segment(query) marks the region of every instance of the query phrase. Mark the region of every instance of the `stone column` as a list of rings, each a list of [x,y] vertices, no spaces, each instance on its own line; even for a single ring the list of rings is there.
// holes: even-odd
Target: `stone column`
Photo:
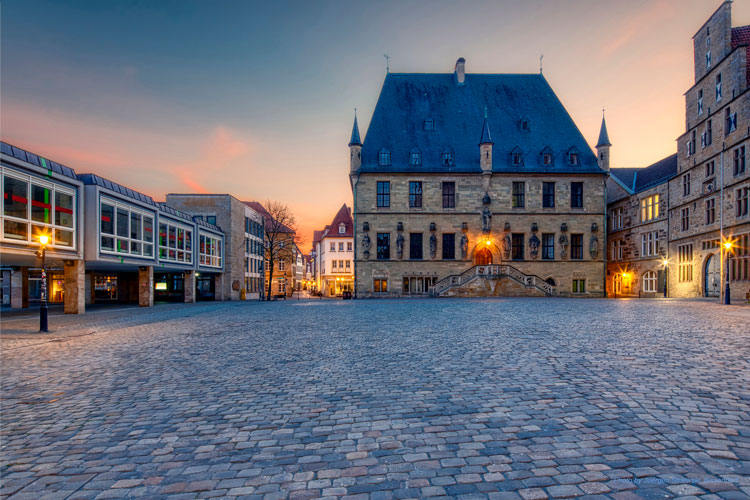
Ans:
[[[93,273],[87,273],[84,275],[85,287],[85,305],[93,304],[94,296],[93,277]]]
[[[86,294],[85,291],[85,261],[81,260],[69,260],[64,262],[64,278],[65,282],[64,289],[64,310],[65,314],[81,314],[85,313]]]
[[[195,271],[185,271],[183,276],[184,278],[184,303],[194,303],[196,300],[196,286]]]
[[[11,272],[11,308],[16,309],[24,308],[23,302],[24,296],[24,282],[28,283],[24,279],[24,275],[26,272],[26,267],[21,269],[13,270]]]
[[[224,283],[224,273],[216,274],[214,278],[215,290],[215,301],[222,301],[227,300],[225,296]]]
[[[152,307],[154,302],[153,266],[143,266],[139,268],[139,307]]]

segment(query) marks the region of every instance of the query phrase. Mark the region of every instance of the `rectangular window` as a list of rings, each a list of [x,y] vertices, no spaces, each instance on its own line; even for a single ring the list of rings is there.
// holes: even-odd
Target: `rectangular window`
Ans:
[[[422,208],[422,181],[409,181],[409,208]]]
[[[572,283],[572,293],[585,293],[586,289],[585,284],[585,280],[583,279],[574,279]]]
[[[721,73],[720,73],[716,75],[715,82],[715,98],[716,102],[719,102],[722,98],[722,78]]]
[[[410,249],[409,258],[415,260],[421,260],[423,257],[423,237],[422,233],[410,233]]]
[[[623,226],[623,207],[617,207],[612,210],[612,229],[615,230],[621,229]]]
[[[217,221],[217,217],[214,215],[208,215],[210,216],[206,216],[206,222],[213,225],[216,225]]]
[[[678,246],[678,278],[680,282],[687,282],[692,281],[692,272],[693,248],[692,244]]]
[[[511,237],[512,247],[512,254],[511,256],[512,260],[524,260],[524,233],[512,233]]]
[[[714,198],[706,200],[705,205],[705,224],[713,224],[715,221],[715,200]]]
[[[443,208],[455,208],[456,204],[455,193],[455,182],[442,182],[442,188]]]
[[[383,278],[375,278],[373,281],[373,291],[376,293],[384,293],[388,291],[388,280]]]
[[[682,180],[683,196],[688,196],[690,193],[691,184],[690,179],[690,173],[686,173],[683,177]]]
[[[725,136],[737,129],[737,116],[736,112],[733,114],[728,106],[725,110]]]
[[[286,269],[286,264],[285,260],[281,259],[278,262],[278,270],[281,271],[285,271]],[[334,260],[333,262],[335,263],[336,261]]]
[[[554,253],[555,235],[551,233],[543,233],[542,236],[542,259],[547,260],[554,260]]]
[[[390,233],[377,233],[377,260],[390,260]]]
[[[377,208],[385,208],[390,207],[390,181],[377,181]]]
[[[746,187],[737,189],[736,194],[736,217],[742,217],[747,216],[749,212],[749,205],[750,187]]]
[[[175,223],[165,221],[159,223],[159,259],[176,262],[188,263],[192,263],[192,230],[186,227],[180,226]],[[144,234],[148,232],[144,223]]]
[[[705,141],[707,146],[712,144],[712,120],[709,119],[707,122],[706,132],[706,141]]]
[[[655,194],[642,199],[641,200],[641,221],[646,222],[650,221],[659,217],[659,194]]]
[[[543,182],[543,208],[555,208],[555,182]]]
[[[349,252],[353,251],[353,244],[350,240],[350,242],[347,242],[347,251]]]
[[[705,167],[706,173],[706,178],[713,176],[715,172],[715,165],[714,161],[711,161],[706,163]]]
[[[344,242],[339,242],[338,246],[338,250],[339,252],[343,252],[344,250]]]
[[[689,229],[689,209],[690,208],[686,207],[681,209],[681,230],[684,231],[688,231]]]
[[[455,259],[455,233],[444,233],[442,236],[442,258],[445,260],[451,260]]]
[[[571,208],[583,208],[583,182],[571,182]]]
[[[583,259],[583,234],[571,234],[570,244],[571,246],[571,260],[579,260]]]
[[[698,93],[697,103],[698,113],[699,115],[703,113],[703,90],[699,88]]]
[[[203,233],[199,234],[199,263],[202,265],[212,267],[222,267],[222,238]]]
[[[744,145],[734,149],[733,175],[737,176],[745,172],[745,147]]]
[[[334,259],[334,260],[331,261],[331,265],[332,271],[336,272],[334,271],[337,269],[337,265],[338,261]]]
[[[121,204],[113,200],[103,198],[100,202],[100,251],[104,253],[112,252],[122,254],[143,255],[147,257],[153,257],[153,216],[137,209],[129,205]]]
[[[658,232],[653,231],[646,233],[642,234],[642,240],[641,257],[648,257],[657,255],[659,253],[658,242]]]
[[[525,205],[525,182],[512,182],[512,208],[523,208]]]
[[[336,243],[334,242],[330,242],[330,246],[329,248],[330,252],[335,252],[336,250]]]
[[[46,224],[51,224],[52,211],[51,190],[47,188],[32,184],[31,189],[32,196],[31,203],[31,220],[35,222],[40,222]]]

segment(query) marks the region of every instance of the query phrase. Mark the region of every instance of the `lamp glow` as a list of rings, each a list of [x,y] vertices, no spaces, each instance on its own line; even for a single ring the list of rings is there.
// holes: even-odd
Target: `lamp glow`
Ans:
[[[726,241],[724,244],[725,251],[726,250],[731,250],[732,246],[732,245],[731,241]]]
[[[49,237],[46,235],[44,234],[39,236],[39,240],[41,245],[47,245],[49,241]]]

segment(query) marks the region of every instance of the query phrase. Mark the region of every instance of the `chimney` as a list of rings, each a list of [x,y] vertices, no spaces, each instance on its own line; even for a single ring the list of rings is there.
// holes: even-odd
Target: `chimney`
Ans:
[[[454,71],[456,78],[457,83],[459,86],[465,84],[465,59],[461,56],[456,62]]]

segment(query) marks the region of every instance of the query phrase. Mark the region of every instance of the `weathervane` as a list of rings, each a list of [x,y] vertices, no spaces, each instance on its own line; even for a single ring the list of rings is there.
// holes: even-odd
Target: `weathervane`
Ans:
[[[386,68],[388,74],[389,72],[389,63],[390,57],[387,53],[383,55],[386,60]]]
[[[544,57],[543,53],[541,53],[539,58],[540,66],[540,74],[544,73],[543,72],[543,57]]]

